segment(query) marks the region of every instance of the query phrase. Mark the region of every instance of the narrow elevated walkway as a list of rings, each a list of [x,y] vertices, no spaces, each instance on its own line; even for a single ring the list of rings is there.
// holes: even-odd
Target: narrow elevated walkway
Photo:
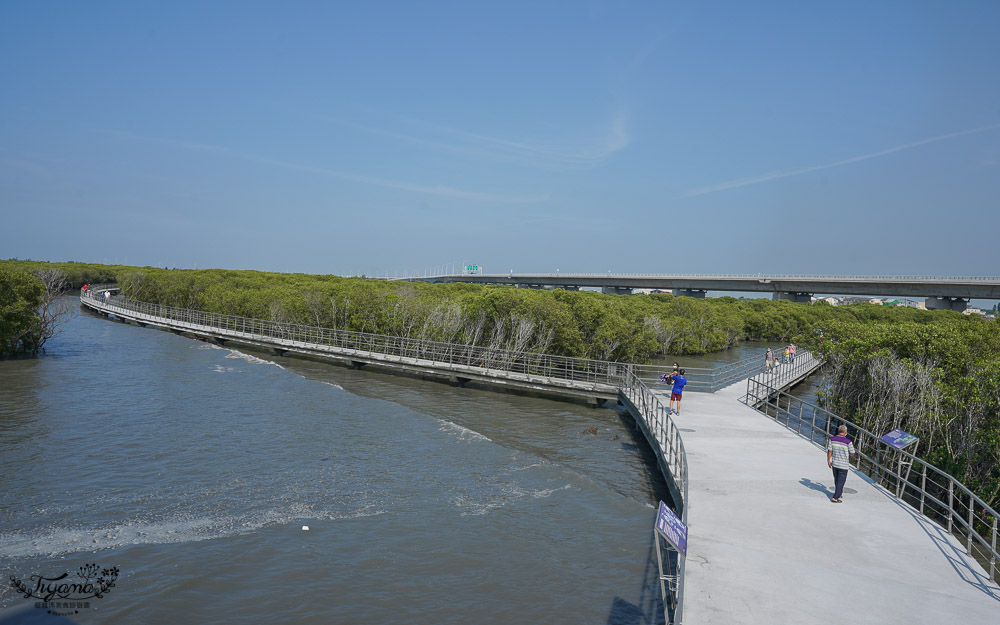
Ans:
[[[964,625],[994,625],[1000,622],[1000,590],[945,530],[903,504],[853,470],[848,478],[843,504],[831,504],[833,481],[824,450],[738,401],[747,392],[745,380],[715,393],[685,393],[682,415],[674,417],[684,439],[689,464],[688,542],[683,623],[690,625],[721,624],[884,624],[953,623]]]

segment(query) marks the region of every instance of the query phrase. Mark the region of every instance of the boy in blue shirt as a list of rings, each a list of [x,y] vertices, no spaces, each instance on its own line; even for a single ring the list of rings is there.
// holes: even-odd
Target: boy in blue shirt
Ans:
[[[686,378],[684,377],[685,371],[684,369],[680,369],[672,376],[673,384],[669,406],[668,414],[680,415],[680,406],[683,389],[687,382]],[[674,403],[676,400],[676,409],[674,409]]]

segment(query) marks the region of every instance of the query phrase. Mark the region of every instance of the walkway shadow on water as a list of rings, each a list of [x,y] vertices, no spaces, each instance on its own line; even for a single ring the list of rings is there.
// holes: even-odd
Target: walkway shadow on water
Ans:
[[[658,563],[656,553],[656,544],[653,532],[655,513],[649,523],[649,541],[641,586],[638,595],[637,603],[633,603],[621,597],[614,598],[606,621],[607,625],[661,625],[665,623],[663,602],[660,592]],[[627,411],[618,410],[618,417],[630,435],[629,439],[621,441],[622,448],[639,456],[647,468],[646,475],[649,492],[654,501],[663,500],[673,508],[673,503],[664,477],[660,472],[656,456],[638,425]]]
[[[607,621],[607,625],[665,625],[664,606],[660,595],[659,578],[659,570],[655,552],[656,548],[655,539],[651,539],[648,549],[644,574],[637,605],[619,597],[614,597]]]

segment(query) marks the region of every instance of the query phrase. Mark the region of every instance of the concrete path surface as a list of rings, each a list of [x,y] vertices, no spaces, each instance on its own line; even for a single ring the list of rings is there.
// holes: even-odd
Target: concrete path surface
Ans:
[[[823,450],[737,400],[747,391],[745,381],[714,393],[685,393],[681,415],[676,417],[689,459],[689,530],[683,620],[684,625],[783,624],[798,625],[842,623],[1000,625],[1000,590],[949,534],[852,470],[845,489],[844,503],[832,504],[833,479]]]

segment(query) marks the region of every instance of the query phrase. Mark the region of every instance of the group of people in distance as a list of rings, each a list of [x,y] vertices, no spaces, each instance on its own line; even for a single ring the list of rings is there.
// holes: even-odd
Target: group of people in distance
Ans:
[[[765,373],[771,373],[773,369],[777,366],[776,356],[773,350],[768,346],[765,356]],[[784,348],[782,363],[793,363],[795,358],[796,348],[795,344],[793,342]]]
[[[661,375],[661,381],[671,386],[671,397],[667,414],[680,415],[680,407],[683,389],[687,382],[685,375],[685,370],[679,367],[678,363],[674,362],[671,373]]]

